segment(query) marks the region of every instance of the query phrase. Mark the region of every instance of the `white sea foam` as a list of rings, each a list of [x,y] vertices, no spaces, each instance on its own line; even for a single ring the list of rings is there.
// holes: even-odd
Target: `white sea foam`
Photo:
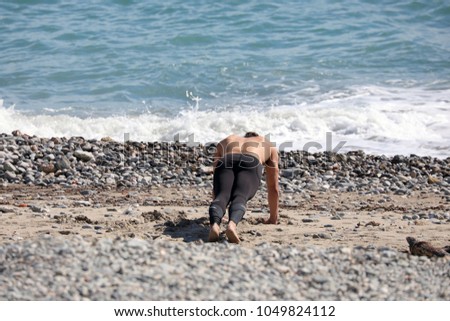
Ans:
[[[82,118],[62,114],[50,115],[32,115],[19,112],[13,107],[3,107],[0,99],[0,132],[9,133],[16,129],[32,134],[44,137],[63,136],[82,136],[86,138],[99,138],[109,136],[120,141],[124,139],[124,134],[129,133],[130,139],[141,141],[173,141],[178,134],[181,141],[188,141],[190,136],[192,141],[203,143],[216,141],[231,133],[241,134],[249,130],[270,135],[272,140],[279,146],[283,143],[292,142],[293,148],[300,149],[310,142],[318,142],[322,147],[317,145],[309,151],[325,151],[327,132],[332,132],[333,148],[341,141],[346,142],[341,151],[361,149],[369,153],[392,155],[397,154],[414,154],[444,157],[450,156],[450,103],[450,91],[432,91],[413,89],[390,89],[379,87],[359,87],[345,93],[332,92],[318,98],[313,102],[264,108],[260,107],[245,111],[238,108],[225,110],[221,109],[204,111],[193,108],[182,111],[177,117],[165,117],[147,113],[137,116],[121,116]]]
[[[72,111],[73,109],[70,105],[69,107],[61,108],[62,109],[47,108],[43,108],[44,111],[51,113],[62,113],[68,111]]]

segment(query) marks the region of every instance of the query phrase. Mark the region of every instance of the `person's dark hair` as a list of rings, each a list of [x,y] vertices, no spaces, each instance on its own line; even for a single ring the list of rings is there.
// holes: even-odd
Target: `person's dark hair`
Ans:
[[[247,132],[244,137],[248,138],[249,137],[255,137],[260,136],[255,132]]]

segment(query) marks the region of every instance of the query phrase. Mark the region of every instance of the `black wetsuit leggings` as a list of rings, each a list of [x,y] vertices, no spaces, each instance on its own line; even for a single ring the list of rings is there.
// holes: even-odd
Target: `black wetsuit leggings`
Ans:
[[[215,223],[220,224],[227,208],[230,203],[229,212],[229,219],[237,224],[243,218],[246,208],[246,204],[255,194],[260,185],[263,167],[258,158],[254,156],[246,154],[226,154],[218,163],[214,173],[213,181],[215,198],[209,208],[210,221],[211,225]]]

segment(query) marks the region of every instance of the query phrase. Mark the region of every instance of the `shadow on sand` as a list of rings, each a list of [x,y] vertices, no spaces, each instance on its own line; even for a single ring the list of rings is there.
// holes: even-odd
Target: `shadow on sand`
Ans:
[[[209,230],[209,222],[208,218],[204,217],[205,218],[189,219],[185,217],[179,216],[172,220],[168,220],[163,223],[164,229],[163,234],[167,235],[173,238],[178,238],[183,239],[184,242],[194,242],[200,240],[206,242],[208,238]]]

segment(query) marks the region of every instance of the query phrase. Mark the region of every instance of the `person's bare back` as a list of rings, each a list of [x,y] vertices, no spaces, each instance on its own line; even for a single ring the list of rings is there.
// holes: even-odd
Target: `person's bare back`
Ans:
[[[217,148],[221,150],[220,155],[221,156],[232,153],[247,154],[256,156],[260,160],[261,164],[264,164],[270,159],[273,147],[273,145],[262,136],[258,136],[244,137],[235,135],[231,135],[220,141]]]

